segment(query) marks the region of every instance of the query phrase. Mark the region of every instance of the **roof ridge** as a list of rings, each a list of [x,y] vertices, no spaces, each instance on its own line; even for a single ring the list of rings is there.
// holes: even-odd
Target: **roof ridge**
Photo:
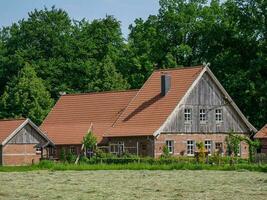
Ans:
[[[130,89],[128,90],[119,90],[115,91],[117,90],[108,91],[94,92],[79,93],[65,94],[61,96],[71,96],[86,95],[100,94],[111,93],[115,93],[128,92],[132,92],[140,90],[138,89]]]
[[[159,71],[172,71],[179,70],[190,69],[199,68],[203,68],[206,66],[202,65],[198,65],[196,66],[182,66],[178,68],[178,66],[173,68],[161,69],[154,70],[153,72],[157,72],[157,71],[161,72]]]
[[[26,120],[26,118],[16,118],[18,119],[14,118],[9,118],[7,119],[0,119],[0,121],[17,121]]]

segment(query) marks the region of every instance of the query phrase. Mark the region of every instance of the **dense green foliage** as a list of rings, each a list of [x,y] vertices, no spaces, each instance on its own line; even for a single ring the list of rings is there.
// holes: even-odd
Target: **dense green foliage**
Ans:
[[[51,102],[50,96],[56,101],[59,96],[59,91],[64,91],[70,93],[112,90],[119,90],[131,88],[139,88],[155,69],[197,65],[208,61],[212,70],[251,122],[259,129],[264,124],[267,117],[267,48],[266,11],[267,3],[263,0],[227,0],[221,3],[217,0],[212,0],[209,4],[204,0],[160,0],[160,9],[158,14],[149,16],[147,20],[137,19],[130,27],[130,32],[126,42],[122,35],[119,21],[111,16],[89,22],[85,20],[78,21],[70,19],[69,15],[64,11],[57,8],[38,10],[29,13],[29,17],[0,30],[0,92],[1,98],[6,100],[6,108],[0,107],[0,117],[4,118],[22,115],[27,115],[39,124],[44,117],[47,110],[39,109],[40,103],[34,103],[30,104],[32,111],[17,113],[28,109],[27,100],[23,100],[22,93],[18,93],[21,105],[18,111],[16,101],[10,99],[16,89],[13,83],[20,72],[28,62],[42,81],[45,88],[51,95],[43,95],[35,92],[33,99],[46,98],[42,101]],[[10,98],[6,99],[5,95],[9,94]],[[7,107],[10,114],[7,114]],[[51,107],[50,103],[47,109]]]
[[[26,64],[19,73],[18,76],[14,77],[10,82],[8,82],[2,95],[0,99],[1,114],[5,117],[28,117],[35,121],[38,124],[40,124],[42,119],[47,115],[51,108],[53,104],[53,100],[51,99],[50,94],[46,89],[43,83],[43,79],[38,78],[34,70],[34,68],[27,64]]]

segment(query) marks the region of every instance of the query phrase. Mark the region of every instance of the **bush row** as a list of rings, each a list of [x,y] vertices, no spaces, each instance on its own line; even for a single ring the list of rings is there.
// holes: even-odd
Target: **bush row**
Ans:
[[[198,164],[197,160],[193,157],[185,157],[181,156],[179,157],[163,157],[155,159],[156,158],[146,157],[142,158],[138,157],[113,157],[107,158],[93,157],[89,159],[89,158],[85,157],[81,157],[80,162],[82,164],[123,164],[136,163],[157,164],[164,164],[169,165],[167,164],[185,163]],[[211,156],[207,157],[205,162],[206,164],[221,165],[230,164],[230,157],[224,157]],[[239,158],[234,158],[234,163],[237,164],[247,164],[249,160],[245,159]]]
[[[149,164],[151,163],[139,163],[117,164],[108,164],[104,163],[100,164],[92,164],[80,163],[76,165],[75,164],[65,163],[60,162],[56,163],[51,161],[42,161],[38,164],[29,166],[5,167],[0,167],[0,172],[24,171],[43,170],[75,170],[79,171],[86,170],[218,170],[231,171],[235,170],[240,171],[250,171],[267,172],[267,164],[247,164],[247,163],[232,165],[227,164],[221,165],[202,164],[194,163],[186,163],[184,162],[167,164],[157,163]]]

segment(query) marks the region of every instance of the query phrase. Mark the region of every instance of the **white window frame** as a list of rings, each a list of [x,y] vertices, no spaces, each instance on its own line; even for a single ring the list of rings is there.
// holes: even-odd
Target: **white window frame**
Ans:
[[[200,123],[206,123],[207,121],[207,109],[203,108],[200,108],[199,111],[199,117]]]
[[[174,152],[174,141],[172,140],[166,140],[166,145],[169,151],[169,154],[173,154]]]
[[[215,117],[216,123],[220,123],[223,122],[223,112],[222,108],[217,108],[219,109],[215,109]]]
[[[205,140],[204,145],[206,150],[208,151],[208,155],[211,155],[212,151],[212,140]]]
[[[117,146],[117,144],[109,144],[110,153],[117,154],[118,151],[116,150]]]
[[[184,122],[186,123],[190,123],[192,120],[192,108],[184,108]]]
[[[195,146],[195,141],[193,140],[187,140],[187,156],[194,156]]]
[[[110,153],[117,154],[117,155],[123,153],[125,149],[124,146],[124,142],[120,141],[116,143],[113,143],[109,144],[110,148]]]

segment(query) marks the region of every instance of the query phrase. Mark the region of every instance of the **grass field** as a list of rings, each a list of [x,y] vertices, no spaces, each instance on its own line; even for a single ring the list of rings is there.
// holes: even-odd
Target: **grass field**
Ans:
[[[19,172],[0,172],[0,199],[63,199],[157,199],[254,199],[266,199],[267,193],[267,173],[242,171],[244,172],[230,171],[207,171],[203,170],[199,171],[179,170],[166,171],[128,170],[122,170],[74,171],[50,171],[43,170],[39,171]]]

